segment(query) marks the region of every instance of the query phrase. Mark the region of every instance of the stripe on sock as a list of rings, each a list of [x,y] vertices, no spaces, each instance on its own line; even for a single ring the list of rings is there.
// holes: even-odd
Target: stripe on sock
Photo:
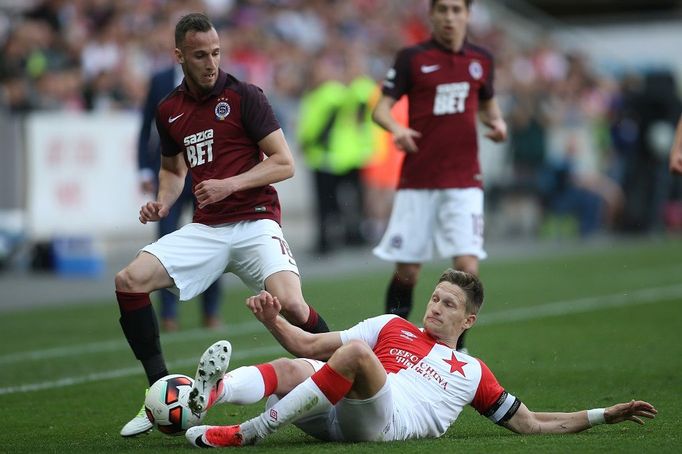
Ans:
[[[275,392],[277,388],[278,384],[278,379],[273,365],[269,363],[261,364],[255,366],[260,372],[262,376],[265,389],[264,390],[264,396],[269,396]]]
[[[128,312],[133,312],[151,304],[151,301],[148,293],[139,293],[116,291],[116,296],[121,314]]]
[[[315,311],[313,307],[309,306],[309,316],[307,321],[302,325],[300,327],[304,330],[308,332],[312,332],[312,330],[314,330],[317,325],[319,317],[318,313]]]
[[[311,377],[313,381],[332,404],[334,405],[344,397],[349,391],[353,383],[326,364],[322,368]]]

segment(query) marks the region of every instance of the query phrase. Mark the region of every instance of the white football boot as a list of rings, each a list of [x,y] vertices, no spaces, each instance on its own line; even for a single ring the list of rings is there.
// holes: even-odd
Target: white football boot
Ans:
[[[127,423],[123,427],[120,432],[120,435],[124,437],[133,437],[138,435],[145,434],[151,431],[153,427],[153,425],[148,418],[145,411],[144,403],[138,413],[138,414]],[[148,391],[148,389],[146,389],[145,396]]]
[[[196,414],[200,414],[206,411],[210,403],[211,392],[223,378],[227,371],[229,364],[231,353],[231,343],[225,340],[222,340],[215,343],[206,350],[201,356],[195,377],[194,386],[189,395],[188,405],[191,411]]]

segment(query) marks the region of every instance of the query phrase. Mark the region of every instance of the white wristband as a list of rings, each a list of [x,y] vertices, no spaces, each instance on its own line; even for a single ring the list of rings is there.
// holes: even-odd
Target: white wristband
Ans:
[[[587,410],[587,415],[590,426],[593,426],[605,423],[605,408],[596,408],[594,409]]]

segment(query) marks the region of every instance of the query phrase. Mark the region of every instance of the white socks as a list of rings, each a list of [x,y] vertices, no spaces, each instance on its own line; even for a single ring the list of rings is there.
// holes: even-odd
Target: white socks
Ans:
[[[216,400],[216,404],[231,403],[242,405],[255,403],[261,400],[265,395],[265,384],[260,370],[254,366],[244,366],[236,369],[226,374],[223,381],[224,387],[223,392]]]
[[[240,425],[240,429],[244,439],[244,444],[250,444],[271,434],[281,427],[291,423],[305,415],[320,411],[326,408],[330,408],[332,404],[312,379],[308,378],[280,400],[275,405],[258,416]]]

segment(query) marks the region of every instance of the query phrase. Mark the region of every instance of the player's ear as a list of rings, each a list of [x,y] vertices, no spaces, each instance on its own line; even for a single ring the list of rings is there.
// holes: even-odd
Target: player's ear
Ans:
[[[468,314],[463,325],[464,329],[468,329],[472,327],[475,323],[477,318],[477,314]]]
[[[182,64],[184,63],[184,58],[180,49],[176,48],[175,47],[174,52],[175,58],[177,62],[177,63]]]

